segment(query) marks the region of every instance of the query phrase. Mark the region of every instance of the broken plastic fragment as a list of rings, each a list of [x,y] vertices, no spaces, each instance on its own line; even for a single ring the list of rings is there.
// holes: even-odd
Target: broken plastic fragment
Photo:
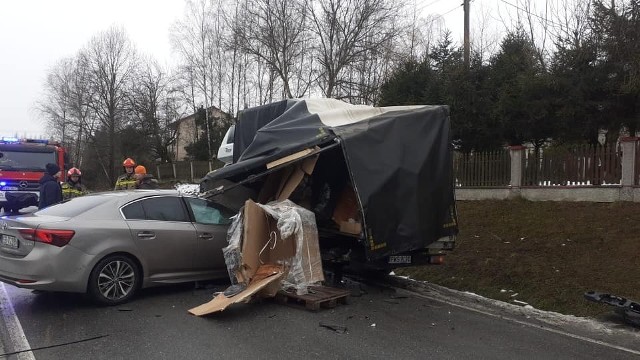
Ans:
[[[324,327],[332,330],[338,333],[346,333],[347,331],[347,327],[343,325],[334,324],[322,322],[320,322],[319,325],[320,327]]]

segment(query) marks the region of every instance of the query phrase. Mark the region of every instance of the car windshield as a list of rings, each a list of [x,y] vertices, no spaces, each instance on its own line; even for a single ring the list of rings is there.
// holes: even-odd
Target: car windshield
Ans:
[[[65,217],[73,217],[85,212],[99,205],[104,203],[110,199],[109,197],[101,196],[84,196],[82,197],[78,197],[67,201],[35,212],[36,214]]]
[[[2,150],[0,153],[0,170],[21,170],[40,171],[44,171],[46,163],[56,163],[55,152],[32,152],[22,151]]]

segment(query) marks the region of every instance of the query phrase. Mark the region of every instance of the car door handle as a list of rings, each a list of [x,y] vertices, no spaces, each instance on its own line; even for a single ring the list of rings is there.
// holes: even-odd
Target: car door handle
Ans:
[[[140,238],[152,239],[155,238],[155,234],[153,232],[145,231],[141,231],[143,232],[138,232],[137,236]]]
[[[212,234],[208,233],[203,233],[198,235],[198,237],[201,239],[207,240],[211,240],[215,237]]]

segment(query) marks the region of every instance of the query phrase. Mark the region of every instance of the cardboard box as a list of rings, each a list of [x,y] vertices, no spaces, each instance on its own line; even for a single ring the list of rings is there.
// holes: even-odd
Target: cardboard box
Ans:
[[[296,252],[295,240],[291,237],[283,240],[277,226],[277,221],[272,217],[266,214],[264,210],[251,200],[247,200],[245,204],[244,232],[243,236],[242,253],[242,263],[239,276],[237,281],[250,283],[259,266],[265,264],[275,264],[282,263],[292,258]]]
[[[360,219],[360,209],[357,197],[355,192],[351,184],[347,184],[343,189],[340,194],[337,201],[332,217],[335,222],[340,225],[342,222],[346,222],[350,219],[357,221]]]
[[[359,222],[345,221],[341,221],[337,224],[339,225],[339,230],[340,232],[358,235],[360,234],[362,230],[362,226]]]
[[[245,290],[229,298],[221,294],[209,302],[188,310],[193,314],[199,316],[221,311],[231,304],[235,303],[246,302],[251,296],[258,295],[265,297],[272,297],[281,289],[283,280],[304,287],[308,284],[324,281],[324,277],[320,255],[317,231],[313,213],[294,204],[289,201],[266,206],[266,208],[274,207],[288,211],[295,211],[303,221],[294,225],[297,231],[284,238],[278,226],[278,221],[262,206],[248,199],[245,204],[242,250],[242,262],[236,273],[236,277],[239,283],[249,284]]]

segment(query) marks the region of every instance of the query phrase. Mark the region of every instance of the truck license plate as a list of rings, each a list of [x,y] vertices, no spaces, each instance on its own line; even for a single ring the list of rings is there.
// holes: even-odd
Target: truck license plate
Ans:
[[[18,247],[18,240],[16,237],[2,234],[1,237],[1,245],[7,247],[17,249]]]
[[[411,255],[391,255],[393,256],[389,256],[388,264],[410,264],[412,263],[411,259]]]

